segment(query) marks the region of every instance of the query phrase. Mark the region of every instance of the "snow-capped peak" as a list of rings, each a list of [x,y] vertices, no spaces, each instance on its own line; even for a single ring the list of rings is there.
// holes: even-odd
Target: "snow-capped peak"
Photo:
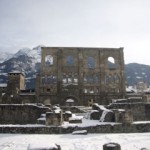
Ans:
[[[41,46],[38,46],[32,49],[26,48],[20,49],[16,54],[15,53],[13,57],[16,57],[14,58],[21,56],[21,55],[25,55],[34,59],[35,64],[36,63],[41,61],[41,47],[44,47],[40,45]]]
[[[13,57],[17,57],[23,55],[27,55],[28,57],[28,55],[31,50],[32,49],[27,48],[23,48],[21,49],[16,53],[15,53]]]
[[[13,56],[13,54],[8,52],[1,52],[0,59],[0,63],[4,63],[3,62],[8,60],[9,59]]]

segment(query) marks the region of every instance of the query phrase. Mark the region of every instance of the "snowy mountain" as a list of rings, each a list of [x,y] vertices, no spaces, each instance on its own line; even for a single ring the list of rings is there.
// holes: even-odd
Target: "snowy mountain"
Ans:
[[[7,81],[7,73],[15,70],[22,71],[25,73],[26,81],[26,88],[29,89],[34,88],[35,86],[35,80],[37,72],[39,72],[40,68],[41,54],[41,47],[44,47],[42,46],[38,46],[32,49],[28,48],[26,48],[20,49],[18,52],[12,55],[13,54],[2,53],[1,51],[0,60],[4,60],[0,62],[0,83],[6,83]],[[143,81],[149,84],[150,86],[150,66],[136,63],[125,64],[125,71],[126,83],[129,85],[134,85],[140,81]]]
[[[34,88],[35,82],[36,73],[39,71],[40,64],[41,58],[41,46],[38,46],[32,49],[26,48],[21,49],[16,53],[13,55],[7,60],[1,63],[0,64],[0,83],[5,83],[7,80],[7,73],[15,70],[22,71],[25,73],[26,81],[26,87],[27,89],[31,88],[30,89]]]
[[[12,56],[12,58],[17,58],[21,56],[22,55],[32,58],[32,60],[36,61],[33,63],[39,63],[41,60],[41,46],[38,46],[32,49],[26,48],[20,49],[17,53]]]
[[[0,63],[1,63],[9,59],[13,56],[13,54],[8,52],[1,52],[0,57]]]
[[[149,86],[150,84],[150,66],[148,65],[141,64],[135,63],[129,63],[131,64],[126,64],[125,66],[125,70],[126,80],[128,85],[135,85],[137,83],[143,81],[141,82],[146,82]]]

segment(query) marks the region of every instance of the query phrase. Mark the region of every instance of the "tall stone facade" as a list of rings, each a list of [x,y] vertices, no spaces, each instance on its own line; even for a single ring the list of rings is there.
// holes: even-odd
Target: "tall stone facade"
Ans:
[[[109,104],[113,98],[123,98],[125,94],[124,69],[124,59],[123,48],[87,48],[65,47],[42,47],[41,58],[41,72],[37,75],[36,88],[36,92],[39,102],[46,104],[57,104],[65,105],[68,100],[75,105],[83,105],[87,106],[92,104],[93,102],[101,104]]]

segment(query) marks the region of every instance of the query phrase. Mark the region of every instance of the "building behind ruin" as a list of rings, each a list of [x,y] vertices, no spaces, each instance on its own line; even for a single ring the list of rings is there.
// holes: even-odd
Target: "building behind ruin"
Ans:
[[[36,86],[36,91],[37,101],[46,104],[57,104],[65,105],[69,98],[70,105],[83,105],[87,106],[92,104],[94,102],[101,104],[109,104],[113,98],[123,98],[125,94],[125,90],[124,67],[124,59],[123,48],[88,48],[66,47],[42,47],[41,56],[41,72],[37,75]]]
[[[23,72],[17,71],[11,71],[13,72],[9,72],[8,75],[7,83],[4,84],[0,84],[0,103],[5,104],[15,104],[32,103],[38,103],[36,98],[35,91],[34,89],[30,89],[30,90],[25,89],[25,76]]]

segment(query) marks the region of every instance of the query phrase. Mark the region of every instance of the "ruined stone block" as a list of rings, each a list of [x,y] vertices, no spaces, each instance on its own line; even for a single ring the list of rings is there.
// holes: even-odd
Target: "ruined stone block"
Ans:
[[[120,110],[115,110],[115,121],[118,122],[125,124],[131,124],[133,121],[133,115],[132,111],[128,110],[124,110],[122,109]]]
[[[90,119],[93,120],[99,120],[100,118],[100,114],[98,110],[92,110],[90,114]]]
[[[129,124],[133,122],[133,115],[132,111],[128,111],[130,110],[123,112],[121,113],[122,123],[127,124],[125,123]]]
[[[47,112],[46,115],[46,125],[54,125],[58,126],[62,124],[62,111],[57,111],[59,112],[55,111],[52,111],[54,112]]]
[[[114,111],[108,110],[104,110],[100,118],[100,122],[115,122],[115,116],[113,112]]]
[[[63,115],[64,122],[65,121],[69,121],[69,118],[72,117],[72,113],[70,111],[66,111]]]

